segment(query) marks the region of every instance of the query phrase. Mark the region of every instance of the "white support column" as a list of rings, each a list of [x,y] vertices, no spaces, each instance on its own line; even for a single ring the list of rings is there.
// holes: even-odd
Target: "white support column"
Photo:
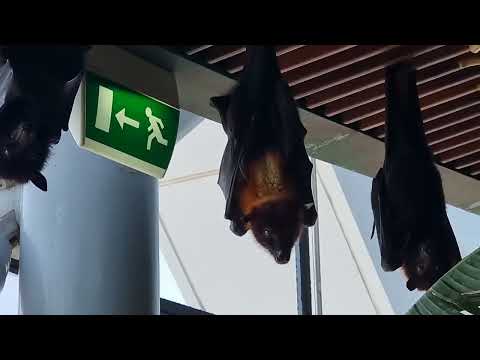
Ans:
[[[23,213],[21,225],[20,292],[20,312],[24,314],[159,314],[159,296],[158,192],[157,179],[138,173],[79,148],[70,133],[65,133],[43,173],[48,181],[48,192],[44,193],[30,185],[25,185],[23,193]]]

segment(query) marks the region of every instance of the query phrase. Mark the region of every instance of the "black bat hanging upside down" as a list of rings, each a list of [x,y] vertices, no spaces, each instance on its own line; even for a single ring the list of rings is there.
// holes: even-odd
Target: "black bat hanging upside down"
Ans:
[[[18,183],[26,183],[30,181],[43,191],[47,191],[47,182],[41,172],[49,155],[51,147],[59,141],[62,130],[67,131],[72,106],[83,75],[84,63],[84,57],[89,47],[83,46],[9,46],[0,48],[0,116],[0,178],[11,180]]]
[[[371,201],[374,215],[374,226],[372,237],[376,227],[381,254],[382,268],[386,271],[393,271],[401,267],[408,279],[406,285],[409,290],[426,290],[459,261],[461,257],[454,233],[447,216],[441,178],[426,140],[416,85],[416,70],[407,62],[402,62],[386,68],[386,96],[387,100],[386,121],[385,156],[384,165],[378,172],[372,183]]]
[[[311,177],[312,165],[307,155],[304,145],[305,129],[300,121],[296,105],[286,82],[282,80],[274,48],[266,46],[247,46],[247,63],[237,86],[228,95],[211,98],[211,104],[219,111],[224,130],[229,138],[223,155],[218,182],[226,199],[225,218],[231,221],[230,228],[233,233],[241,237],[250,229],[259,243],[272,254],[277,263],[283,264],[289,261],[292,249],[304,226],[312,226],[317,218],[311,187]]]

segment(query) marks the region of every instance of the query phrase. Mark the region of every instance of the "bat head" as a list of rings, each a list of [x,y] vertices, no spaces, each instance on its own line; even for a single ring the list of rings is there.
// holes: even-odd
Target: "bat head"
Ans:
[[[440,251],[440,247],[429,241],[426,241],[413,249],[407,256],[407,259],[403,267],[404,272],[408,279],[406,285],[410,291],[416,289],[423,291],[427,290],[451,268],[450,262],[446,260],[444,251]]]
[[[47,191],[47,182],[41,172],[47,160],[52,143],[58,142],[57,136],[48,136],[40,125],[37,116],[35,107],[27,101],[18,98],[3,105],[0,111],[0,177],[6,179],[12,180],[18,183],[26,183],[30,181],[41,190]]]
[[[273,200],[253,209],[247,219],[257,242],[271,254],[277,263],[282,264],[288,263],[290,258],[292,249],[299,236],[303,223],[301,207],[296,200],[289,199]]]

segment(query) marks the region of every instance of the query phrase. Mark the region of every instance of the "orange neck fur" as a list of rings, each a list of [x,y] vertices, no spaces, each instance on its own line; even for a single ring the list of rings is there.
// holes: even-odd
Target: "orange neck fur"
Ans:
[[[247,170],[247,183],[240,191],[240,207],[244,215],[248,215],[252,212],[254,208],[261,206],[268,202],[291,198],[294,194],[291,190],[291,185],[286,176],[283,162],[279,153],[275,152],[268,152],[260,158],[250,163]]]

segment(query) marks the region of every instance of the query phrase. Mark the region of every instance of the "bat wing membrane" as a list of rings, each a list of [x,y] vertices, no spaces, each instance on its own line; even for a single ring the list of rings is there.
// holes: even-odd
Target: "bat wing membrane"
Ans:
[[[376,228],[381,256],[381,262],[382,268],[386,271],[394,271],[402,265],[404,242],[400,232],[395,227],[394,219],[389,204],[385,184],[385,180],[383,168],[380,168],[372,183],[371,199],[374,218],[374,227]]]

